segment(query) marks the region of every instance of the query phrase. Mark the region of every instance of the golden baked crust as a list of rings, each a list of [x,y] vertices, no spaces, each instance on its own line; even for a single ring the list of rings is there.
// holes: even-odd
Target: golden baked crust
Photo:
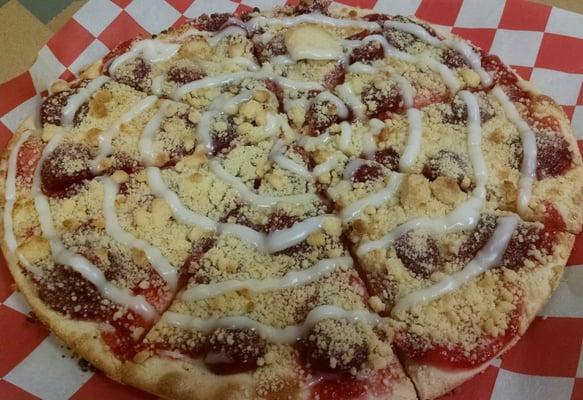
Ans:
[[[365,394],[384,399],[415,399],[431,399],[442,395],[486,368],[489,361],[515,344],[557,286],[576,234],[582,226],[583,166],[569,122],[560,107],[484,53],[462,47],[460,38],[437,31],[415,18],[384,18],[365,11],[306,1],[297,7],[248,15],[244,21],[255,30],[249,38],[241,20],[216,34],[229,16],[204,17],[161,34],[154,42],[133,42],[114,55],[91,65],[76,82],[56,82],[41,108],[42,130],[29,119],[19,128],[2,156],[1,185],[4,200],[14,194],[14,233],[19,248],[11,252],[2,227],[2,248],[16,283],[41,321],[78,353],[114,379],[169,399],[323,398]],[[40,183],[58,240],[105,275],[105,284],[78,278],[102,312],[76,300],[81,293],[62,284],[70,268],[53,257],[30,188],[32,177],[19,172],[15,194],[6,190],[10,153],[26,131],[40,149],[57,138],[42,166],[36,166],[40,153],[28,166],[40,170]],[[538,157],[532,193],[522,208],[517,201],[523,178],[520,159],[527,156],[524,127],[510,117],[513,108],[536,139]],[[438,346],[454,353],[460,349],[470,354],[490,344],[494,350],[479,362],[455,359],[452,370],[419,355]],[[483,268],[470,278],[460,278],[456,289],[423,302],[409,297],[462,273],[471,262]],[[486,265],[479,253],[503,224],[515,224],[493,265]],[[480,69],[459,54],[473,51],[507,98],[507,104],[483,80]],[[283,27],[266,23],[261,17],[290,18],[307,13],[307,22]],[[325,22],[313,12],[326,12],[334,18],[360,19],[359,26]],[[37,278],[18,261],[23,254],[48,278]],[[482,164],[467,143],[477,127]],[[455,214],[469,203],[473,224]],[[441,229],[434,220],[463,225],[464,229]],[[68,114],[64,110],[73,96],[84,97]],[[378,27],[386,39],[363,39]],[[399,229],[416,219],[421,232]],[[111,294],[111,282],[132,298]],[[478,108],[476,121],[470,109],[474,101]],[[112,79],[101,77],[106,69]]]

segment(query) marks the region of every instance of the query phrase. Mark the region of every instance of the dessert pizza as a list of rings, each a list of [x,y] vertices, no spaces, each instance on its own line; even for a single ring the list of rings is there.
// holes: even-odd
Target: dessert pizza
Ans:
[[[576,234],[583,224],[583,166],[564,111],[492,55],[451,34],[444,33],[415,18],[377,14],[315,1],[265,12],[204,15],[154,37],[126,41],[71,82],[55,81],[36,115],[20,126],[2,160],[3,249],[16,282],[40,320],[77,352],[114,379],[169,399],[431,399],[442,395],[483,370],[491,360],[516,343],[559,282]]]

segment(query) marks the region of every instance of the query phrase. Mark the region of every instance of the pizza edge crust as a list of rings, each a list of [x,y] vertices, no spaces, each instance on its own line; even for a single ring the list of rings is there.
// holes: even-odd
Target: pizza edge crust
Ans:
[[[421,400],[427,400],[434,399],[451,391],[485,370],[490,365],[491,360],[473,369],[461,369],[457,371],[449,371],[432,366],[408,360],[403,360],[408,376],[412,379]],[[549,270],[548,286],[544,288],[544,291],[537,294],[527,293],[525,297],[525,315],[521,322],[519,334],[508,343],[493,359],[502,355],[512,348],[522,337],[538,313],[548,301],[559,284],[568,258],[574,243],[575,236],[564,232],[560,234],[555,256],[550,264],[534,268],[545,268]]]
[[[115,380],[120,381],[120,369],[122,364],[109,349],[101,337],[101,332],[97,323],[93,322],[73,320],[52,310],[38,297],[35,287],[25,275],[15,254],[8,249],[4,236],[4,225],[3,222],[0,226],[0,247],[5,258],[9,269],[19,291],[23,294],[35,315],[48,330],[57,336],[76,353],[101,370],[108,376]],[[24,132],[35,127],[32,117],[28,117],[18,128],[0,157],[0,195],[2,199],[0,209],[0,213],[4,213],[5,202],[4,204],[7,166],[8,158],[16,143]]]

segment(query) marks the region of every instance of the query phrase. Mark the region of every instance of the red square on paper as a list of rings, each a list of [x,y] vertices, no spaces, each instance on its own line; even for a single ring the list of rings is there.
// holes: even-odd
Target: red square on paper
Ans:
[[[574,245],[570,256],[567,262],[567,266],[576,265],[583,265],[583,233],[576,236]],[[580,148],[582,148],[583,141],[578,142]]]
[[[0,253],[0,303],[5,301],[14,291],[14,281],[9,271],[5,261],[4,256]],[[3,125],[0,123],[1,127]]]
[[[555,34],[549,33],[544,33],[538,56],[534,65],[537,67],[552,69],[572,73],[583,73],[583,39]]]
[[[520,30],[544,31],[551,11],[551,7],[524,0],[507,0],[505,6],[498,28]]]
[[[574,384],[572,394],[571,396],[571,400],[579,400],[583,399],[583,378],[576,378]]]
[[[483,28],[478,29],[470,28],[462,28],[454,27],[451,32],[458,35],[465,39],[469,40],[475,45],[481,48],[486,51],[489,51],[495,36],[496,31],[495,29]]]
[[[544,319],[537,317],[520,341],[502,358],[502,368],[519,373],[540,376],[572,377],[576,375],[581,349],[581,338],[583,334],[583,319],[573,318],[548,317]]]
[[[110,0],[114,3],[120,7],[123,8],[127,7],[132,1],[133,0]]]
[[[133,387],[120,384],[108,378],[101,373],[95,373],[76,393],[71,396],[70,400],[81,400],[107,398],[107,400],[155,400],[156,397]]]
[[[166,1],[182,14],[187,10],[192,3],[192,0],[166,0]]]
[[[30,98],[35,96],[36,92],[34,86],[30,73],[28,71],[0,85],[0,116],[5,114]]]
[[[511,64],[511,68],[515,70],[518,74],[521,77],[526,80],[530,80],[533,68],[531,67],[512,65]]]
[[[336,0],[336,2],[344,4],[350,6],[354,7],[358,7],[368,9],[372,9],[378,2],[378,0]]]
[[[23,390],[16,386],[11,383],[4,380],[0,379],[0,399],[21,400],[35,400],[39,398]]]
[[[109,49],[113,49],[118,44],[127,40],[140,36],[144,37],[148,37],[151,35],[142,27],[128,14],[123,10],[116,18],[98,37]]]
[[[59,61],[66,66],[69,66],[87,47],[94,39],[93,35],[88,31],[74,19],[70,19],[49,41],[47,45]]]
[[[449,26],[453,26],[460,11],[463,0],[422,0],[416,12],[416,16],[429,22]]]
[[[454,390],[450,393],[439,398],[439,400],[490,400],[499,369],[493,366],[489,366],[484,372],[478,375]]]
[[[17,365],[41,343],[48,335],[47,330],[38,322],[32,322],[27,319],[27,316],[4,305],[0,305],[0,346],[4,351],[0,351],[0,376],[4,376]]]

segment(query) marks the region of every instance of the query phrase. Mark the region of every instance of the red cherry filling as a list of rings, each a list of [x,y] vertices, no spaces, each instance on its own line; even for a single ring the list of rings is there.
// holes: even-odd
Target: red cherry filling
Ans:
[[[489,215],[482,215],[475,228],[463,242],[454,258],[458,262],[463,265],[464,265],[471,261],[476,255],[485,245],[490,238],[496,228],[497,224],[496,217]]]
[[[235,143],[234,143],[237,138],[235,124],[232,118],[227,119],[227,126],[226,130],[217,132],[215,130],[212,134],[212,142],[213,146],[212,151],[212,155],[225,154],[231,150]]]
[[[91,178],[92,174],[89,167],[89,163],[92,157],[89,148],[82,144],[74,143],[76,144],[63,144],[57,147],[45,160],[41,168],[41,181],[43,192],[49,196],[63,194],[74,185],[82,183],[83,181]]]
[[[429,158],[423,168],[423,175],[432,182],[440,176],[448,177],[456,181],[461,184],[468,176],[468,168],[467,164],[458,154],[448,150],[441,150],[436,154]]]
[[[280,230],[286,229],[292,227],[297,221],[298,223],[298,218],[290,215],[283,211],[279,210],[270,215],[268,221],[264,227],[264,232],[271,233]]]
[[[199,30],[212,32],[216,32],[220,30],[227,22],[234,15],[227,13],[214,13],[209,15],[204,14],[193,20],[189,21],[189,25]]]
[[[206,75],[202,72],[191,68],[185,67],[179,67],[173,66],[175,67],[170,68],[167,74],[169,80],[177,83],[183,85],[201,79]]]
[[[346,38],[348,40],[363,40],[364,38],[373,34],[372,32],[366,29],[361,31]]]
[[[119,82],[127,85],[139,91],[148,91],[151,85],[151,80],[150,76],[151,72],[151,67],[143,58],[137,58],[129,64],[128,69],[118,76],[118,71],[116,71],[115,79]]]
[[[21,146],[18,154],[16,166],[16,175],[19,180],[17,182],[29,184],[31,183],[34,172],[41,157],[44,146],[45,146],[40,137],[32,136],[25,142]]]
[[[103,59],[102,69],[105,70],[109,67],[109,63],[114,59],[130,50],[133,44],[137,39],[130,39],[120,43],[106,55]]]
[[[57,264],[54,269],[41,279],[35,282],[38,288],[37,294],[43,302],[52,309],[68,316],[73,319],[100,322],[106,322],[113,327],[113,331],[104,331],[102,335],[104,340],[118,357],[123,360],[131,359],[139,350],[139,344],[143,335],[142,331],[148,324],[138,315],[121,307],[109,300],[102,297],[95,286],[86,280],[81,275],[70,268]]]
[[[537,250],[546,253],[551,253],[557,238],[557,231],[550,227],[545,227],[541,228],[536,226],[521,224],[514,231],[503,256],[502,265],[507,268],[515,270],[519,269],[524,266],[526,260],[531,260],[535,258]]]
[[[336,123],[340,122],[335,105],[333,103],[326,101],[320,102],[313,102],[308,109],[306,116],[308,134],[312,136],[318,136],[331,126]]]
[[[461,125],[467,124],[468,118],[468,112],[466,103],[460,98],[456,96],[451,103],[451,112],[446,112],[443,117],[444,122],[452,124]],[[479,96],[478,101],[480,112],[480,122],[483,124],[490,120],[494,115],[494,111],[491,105],[481,96]]]
[[[419,277],[426,278],[439,268],[442,260],[440,254],[436,241],[432,237],[425,234],[408,232],[395,241],[394,246],[397,255],[406,268]]]
[[[343,63],[337,63],[335,67],[329,72],[325,75],[324,80],[324,86],[329,90],[333,90],[337,86],[344,83],[346,73],[346,69]]]
[[[537,154],[537,178],[541,179],[563,175],[566,171],[570,169],[572,164],[572,155],[567,141],[561,135],[553,134],[554,135],[538,133],[536,134]]]
[[[383,149],[376,151],[373,156],[372,159],[378,163],[383,165],[390,170],[397,171],[399,166],[400,154],[392,147],[390,146]]]
[[[380,164],[365,163],[356,169],[352,175],[351,180],[354,182],[362,183],[365,182],[378,179],[384,176],[385,172]]]
[[[312,328],[300,343],[301,352],[305,356],[307,361],[311,367],[324,372],[336,372],[347,373],[360,370],[363,364],[367,361],[369,353],[368,345],[354,324],[346,321],[336,320],[326,320],[320,322]]]
[[[266,341],[253,331],[245,329],[216,329],[210,336],[208,340],[208,350],[204,358],[204,361],[207,367],[216,374],[229,374],[238,373],[255,369],[258,365],[258,360],[266,353]]]
[[[481,51],[481,59],[482,67],[493,76],[494,83],[496,84],[513,86],[517,83],[518,79],[514,72],[502,62],[498,56]]]
[[[260,64],[267,62],[272,58],[276,56],[283,55],[287,54],[287,48],[285,44],[284,36],[283,34],[279,34],[274,36],[266,43],[262,42],[258,39],[253,41],[253,51],[256,58]]]
[[[369,64],[373,61],[385,58],[384,57],[384,50],[379,42],[374,41],[370,41],[353,50],[350,56],[349,60],[350,64],[358,62]]]
[[[441,55],[441,59],[444,64],[450,68],[461,68],[469,66],[466,61],[460,53],[453,49],[446,49]]]
[[[284,93],[282,89],[274,80],[270,79],[266,79],[264,82],[267,90],[268,90],[274,94],[278,102],[278,110],[281,114],[285,112],[284,107]]]
[[[69,97],[74,93],[68,89],[67,91],[58,92],[44,99],[40,107],[40,117],[42,125],[49,124],[60,125],[61,123],[62,111],[63,107],[67,104]]]
[[[383,120],[391,117],[392,113],[402,113],[404,110],[404,104],[401,92],[396,85],[389,88],[380,89],[372,85],[365,88],[362,93],[362,99],[369,111],[368,113],[371,118],[377,118]]]
[[[520,303],[508,316],[507,327],[504,333],[496,337],[492,337],[488,336],[484,337],[481,344],[471,350],[467,350],[458,345],[447,346],[434,344],[427,339],[411,333],[400,333],[396,335],[395,343],[400,353],[403,353],[407,358],[420,361],[427,364],[438,366],[445,369],[464,368],[464,369],[476,367],[485,363],[493,358],[518,334],[520,322],[520,317],[523,307]]]

